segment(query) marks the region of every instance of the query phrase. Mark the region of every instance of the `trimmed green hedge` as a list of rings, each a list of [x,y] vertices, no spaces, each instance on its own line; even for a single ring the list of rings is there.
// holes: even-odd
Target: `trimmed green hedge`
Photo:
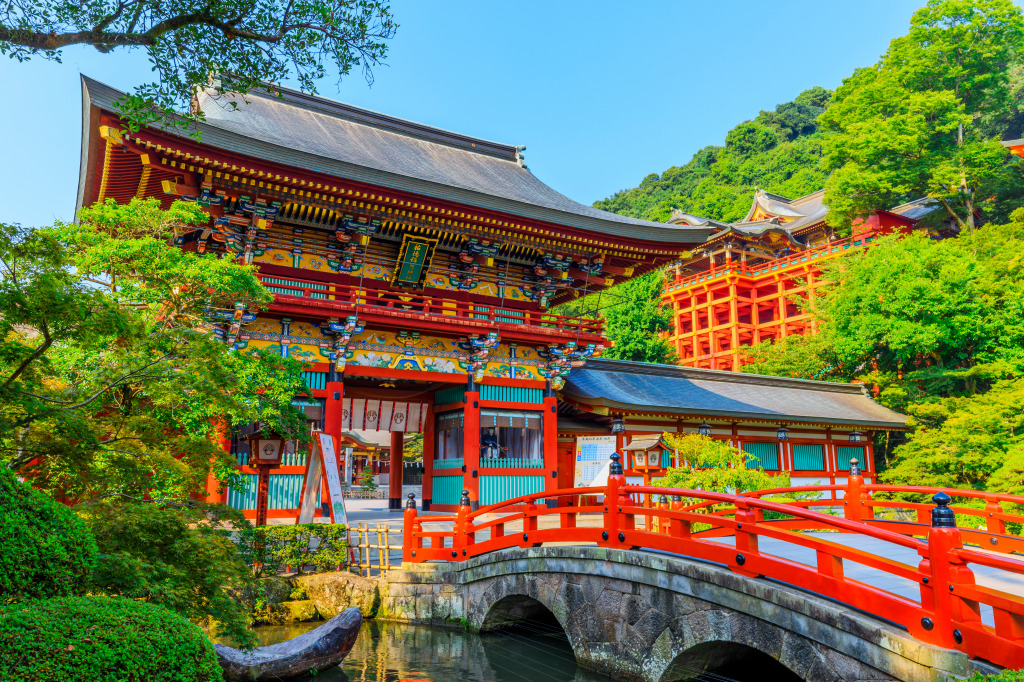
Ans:
[[[220,682],[223,678],[213,646],[202,630],[184,618],[161,606],[114,597],[67,597],[0,606],[0,678],[13,681],[108,682]]]
[[[45,597],[83,594],[96,556],[97,548],[94,540],[82,521],[66,506],[18,481],[10,470],[0,464],[0,604]]]
[[[277,574],[286,567],[301,574],[304,568],[311,565],[318,571],[331,570],[348,564],[348,528],[341,524],[310,523],[298,525],[270,525],[250,527],[238,532],[236,539],[240,552],[248,563],[253,566],[257,576]]]

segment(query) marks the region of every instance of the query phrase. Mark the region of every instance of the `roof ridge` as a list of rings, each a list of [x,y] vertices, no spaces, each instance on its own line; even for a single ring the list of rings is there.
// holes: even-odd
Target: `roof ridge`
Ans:
[[[511,162],[516,162],[519,150],[525,148],[471,136],[390,115],[325,97],[306,93],[294,88],[268,83],[263,88],[251,91],[242,97],[254,96],[285,103],[360,125],[366,125],[386,131],[414,137],[430,142],[455,147],[463,150],[495,157]],[[218,97],[205,90],[201,94],[212,100]],[[240,96],[233,93],[224,93],[223,97]]]
[[[681,376],[694,379],[771,386],[781,386],[800,389],[812,389],[826,390],[839,393],[864,393],[864,388],[862,384],[843,383],[755,374],[751,373],[698,368],[606,358],[596,358],[588,361],[587,366],[596,369],[606,366],[610,369],[618,365],[635,373],[665,376]]]

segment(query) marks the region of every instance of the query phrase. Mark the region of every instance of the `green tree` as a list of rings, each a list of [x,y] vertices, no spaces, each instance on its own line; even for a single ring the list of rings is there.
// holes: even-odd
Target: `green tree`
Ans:
[[[655,484],[666,487],[727,493],[736,493],[785,487],[790,486],[789,474],[784,472],[776,476],[770,475],[760,468],[747,468],[746,455],[730,443],[695,434],[677,434],[665,432],[663,440],[678,453],[680,466],[668,469],[667,474]]]
[[[22,62],[36,55],[59,61],[66,47],[85,44],[105,53],[120,48],[143,48],[151,63],[157,80],[141,85],[119,103],[133,130],[155,122],[186,127],[195,119],[203,119],[200,110],[180,117],[175,112],[187,111],[197,88],[210,87],[219,94],[230,93],[244,94],[293,75],[305,91],[315,92],[315,83],[333,69],[340,76],[348,75],[354,67],[362,67],[369,81],[372,77],[371,68],[381,63],[388,53],[386,41],[394,36],[397,26],[385,0],[316,0],[305,2],[274,0],[204,0],[172,4],[155,0],[124,0],[115,3],[102,0],[15,0],[7,4],[0,20],[0,53]]]
[[[245,548],[238,548],[229,535],[233,532],[250,528],[241,512],[225,506],[188,501],[143,502],[108,499],[75,507],[95,538],[100,552],[90,580],[90,593],[124,597],[164,606],[194,622],[212,619],[218,635],[227,636],[243,647],[255,645],[255,637],[249,628],[248,615],[251,605],[242,602],[239,595],[253,592],[253,572],[243,559]]]
[[[81,211],[80,223],[33,231],[0,229],[0,461],[30,477],[36,487],[80,501],[107,495],[185,499],[202,491],[211,468],[224,481],[234,477],[234,459],[220,447],[218,431],[231,425],[262,421],[285,433],[304,435],[302,414],[290,404],[293,396],[304,391],[301,363],[265,353],[233,352],[210,332],[210,310],[233,310],[237,303],[256,310],[271,298],[256,278],[253,270],[213,256],[188,253],[167,244],[174,223],[197,224],[208,220],[196,206],[178,202],[163,212],[156,201],[135,201],[122,207],[112,202]]]
[[[823,271],[824,292],[810,308],[819,321],[816,336],[792,336],[774,344],[763,344],[750,350],[754,362],[743,371],[805,378],[864,382],[884,405],[908,413],[913,430],[905,438],[876,449],[888,467],[882,478],[896,482],[1024,492],[1024,451],[1020,440],[1024,383],[1024,269],[1024,212],[1021,208],[1007,225],[988,224],[954,239],[935,241],[920,233],[883,238],[869,249],[834,260]]]
[[[836,92],[832,104],[819,119],[826,133],[824,165],[831,174],[826,185],[825,203],[830,207],[829,221],[842,226],[877,209],[922,196],[932,197],[961,229],[973,230],[988,198],[1000,189],[1018,161],[1011,161],[999,141],[1005,130],[996,124],[1012,114],[1010,67],[1018,58],[1024,30],[1020,9],[1009,0],[931,0],[912,17],[909,35],[893,40],[887,52],[875,66],[856,71]]]

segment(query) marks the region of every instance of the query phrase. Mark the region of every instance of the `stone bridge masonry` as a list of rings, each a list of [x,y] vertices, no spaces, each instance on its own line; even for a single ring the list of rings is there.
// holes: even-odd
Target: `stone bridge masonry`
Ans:
[[[665,682],[687,679],[689,671],[714,669],[724,658],[749,661],[749,665],[775,665],[769,656],[801,679],[817,682],[859,680],[950,680],[967,678],[975,672],[994,672],[996,668],[969,660],[965,654],[921,643],[899,627],[846,606],[778,582],[744,577],[717,565],[669,555],[585,546],[553,546],[499,551],[456,563],[404,564],[402,571],[391,571],[382,590],[381,616],[411,623],[458,625],[477,631],[496,630],[550,610],[567,635],[578,662],[586,668],[632,682]]]

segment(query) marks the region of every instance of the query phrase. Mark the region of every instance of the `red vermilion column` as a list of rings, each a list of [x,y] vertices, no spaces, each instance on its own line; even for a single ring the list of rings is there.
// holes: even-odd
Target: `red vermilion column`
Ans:
[[[557,398],[549,383],[543,399],[544,410],[542,416],[544,459],[545,491],[558,489],[557,415]],[[555,506],[553,502],[549,501],[550,506]]]
[[[429,511],[432,499],[432,486],[433,464],[435,455],[436,439],[433,410],[433,404],[429,403],[424,406],[426,413],[424,417],[423,434],[423,445],[422,449],[424,470],[421,497],[421,511]]]
[[[479,391],[471,376],[465,393],[464,422],[464,460],[465,471],[463,479],[464,489],[469,490],[470,508],[474,510],[480,507],[479,486],[480,446],[480,426]]]
[[[343,399],[344,392],[341,372],[329,371],[326,386],[326,394],[323,418],[323,431],[333,436],[339,462],[345,461],[340,452],[341,436],[342,431]],[[330,500],[326,485],[321,488],[321,505]],[[351,480],[350,472],[346,472],[346,476]]]
[[[391,435],[389,485],[389,511],[402,511],[402,488],[404,468],[403,461],[404,432],[392,431]]]
[[[214,504],[226,502],[226,491],[220,491],[220,481],[216,478],[211,470],[207,476],[205,491],[205,502]],[[226,452],[230,452],[231,446],[231,440],[224,422],[219,420],[214,422],[214,426],[220,446]]]

